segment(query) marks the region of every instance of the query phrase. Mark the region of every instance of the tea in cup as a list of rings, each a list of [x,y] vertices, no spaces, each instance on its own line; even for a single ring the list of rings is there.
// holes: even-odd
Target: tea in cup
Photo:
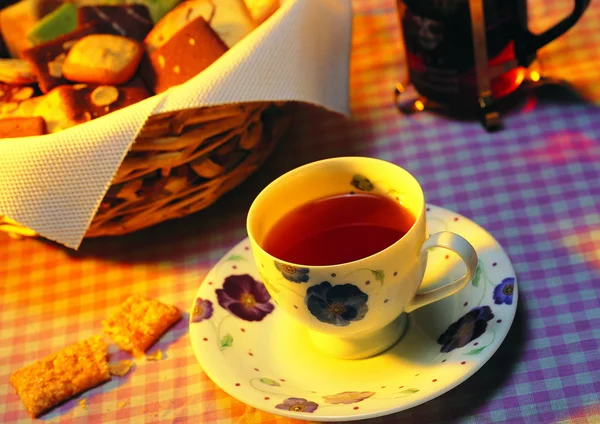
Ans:
[[[363,157],[341,157],[311,163],[291,171],[272,182],[257,196],[250,209],[247,220],[247,230],[256,262],[264,284],[277,305],[308,328],[310,337],[319,349],[335,357],[350,359],[364,358],[382,352],[397,342],[403,334],[407,324],[406,313],[453,294],[468,284],[477,269],[477,254],[471,245],[459,235],[444,231],[428,237],[423,190],[415,178],[402,168],[381,160]],[[428,251],[431,247],[441,247],[455,251],[466,265],[466,273],[461,278],[433,290],[418,292],[424,278]]]

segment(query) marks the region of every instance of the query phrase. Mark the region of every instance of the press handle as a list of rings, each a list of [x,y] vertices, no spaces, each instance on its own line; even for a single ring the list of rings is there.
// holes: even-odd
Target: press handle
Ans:
[[[537,50],[562,35],[572,27],[581,17],[589,5],[592,0],[574,0],[574,9],[570,15],[555,25],[540,34],[534,34],[529,31],[527,24],[526,7],[519,8],[520,20],[525,30],[523,43],[517,43],[516,47],[517,49],[519,58],[523,66],[528,66],[535,56]],[[520,48],[518,44],[522,44]]]
[[[418,292],[413,299],[409,301],[404,310],[407,313],[424,306],[452,295],[459,291],[467,285],[475,274],[478,262],[477,254],[471,244],[462,237],[454,233],[447,231],[434,234],[425,241],[421,247],[419,254],[422,256],[427,255],[428,250],[434,247],[439,247],[451,250],[457,254],[465,264],[467,269],[466,274],[456,280],[445,285],[425,292]]]

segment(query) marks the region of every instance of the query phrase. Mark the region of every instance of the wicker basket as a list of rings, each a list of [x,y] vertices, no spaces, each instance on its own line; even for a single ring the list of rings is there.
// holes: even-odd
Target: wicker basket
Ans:
[[[85,237],[93,237],[126,234],[170,219],[182,217],[207,207],[216,201],[221,195],[237,186],[258,168],[270,154],[291,120],[294,104],[288,103],[260,102],[183,110],[155,115],[147,121],[118,171]],[[35,235],[32,231],[18,226],[12,221],[0,218],[0,229],[15,235]]]

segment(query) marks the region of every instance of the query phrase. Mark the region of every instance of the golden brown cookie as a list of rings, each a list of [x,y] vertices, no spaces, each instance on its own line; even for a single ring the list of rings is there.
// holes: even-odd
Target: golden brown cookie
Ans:
[[[68,399],[80,393],[111,379],[106,358],[107,348],[101,336],[96,336],[89,339],[78,342],[40,360],[16,371],[10,377],[10,382],[16,390],[27,410],[33,418],[37,417],[47,410]]]
[[[120,36],[109,34],[94,34],[83,37],[74,44],[67,55],[62,67],[63,74],[70,81],[95,84],[112,85],[124,84],[133,77],[138,67],[144,51],[142,45],[135,40]]]
[[[185,82],[199,73],[206,68],[227,51],[227,47],[201,16],[185,26],[166,43],[149,54],[140,69],[140,73],[145,83],[157,94],[167,90],[171,87]]]
[[[47,93],[55,87],[70,83],[64,76],[62,68],[68,52],[77,40],[91,34],[97,33],[97,27],[93,24],[87,24],[74,31],[49,42],[41,44],[24,51],[23,56],[30,64],[38,80],[39,85],[42,92]]]
[[[131,352],[136,356],[141,356],[167,329],[181,318],[181,313],[176,307],[164,304],[154,299],[148,299],[138,295],[134,295],[127,298],[120,306],[118,311],[102,323],[104,332],[123,350]]]

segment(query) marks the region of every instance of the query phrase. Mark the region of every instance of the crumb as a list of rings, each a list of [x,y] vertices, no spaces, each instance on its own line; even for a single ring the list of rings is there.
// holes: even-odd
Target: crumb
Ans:
[[[118,409],[121,409],[127,405],[127,402],[123,401],[122,401],[118,403]]]
[[[97,336],[69,345],[58,352],[15,371],[10,377],[10,382],[16,390],[26,408],[32,417],[36,417],[60,403],[103,382],[110,380],[110,375],[106,358],[107,348],[101,336]]]
[[[83,410],[87,410],[88,405],[87,404],[87,400],[88,399],[84,398],[78,401],[79,405]]]
[[[154,299],[147,299],[137,294],[126,299],[121,305],[118,311],[102,323],[104,332],[123,350],[131,352],[136,356],[142,356],[147,349],[158,340],[167,329],[181,318],[181,313],[176,307],[164,304]]]
[[[149,361],[159,361],[163,359],[163,353],[161,349],[157,349],[154,353],[146,355],[146,359]]]
[[[115,363],[109,363],[109,371],[111,375],[116,376],[122,377],[126,375],[131,369],[134,363],[133,361],[127,360],[122,360]]]

